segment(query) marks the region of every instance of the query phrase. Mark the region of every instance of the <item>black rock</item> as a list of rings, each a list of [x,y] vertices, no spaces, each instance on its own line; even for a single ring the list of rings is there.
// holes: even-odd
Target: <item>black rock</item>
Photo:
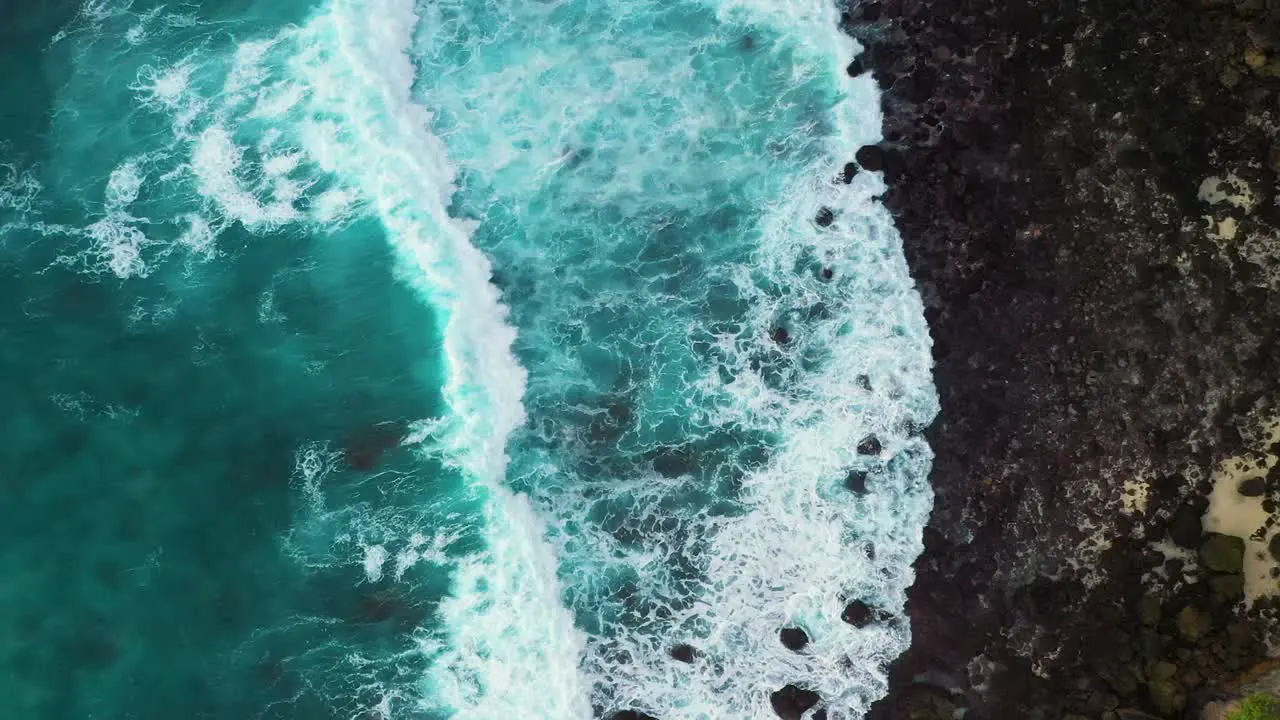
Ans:
[[[1103,584],[1074,587],[1070,603],[1050,602],[1048,615],[1032,617],[1014,597],[1026,571],[1076,542],[1083,521],[1120,524],[1118,510],[1090,499],[1106,469],[1120,464],[1158,468],[1149,511],[1133,518],[1132,530],[1150,531],[1136,547],[1165,537],[1193,552],[1204,543],[1200,507],[1178,508],[1190,497],[1203,498],[1209,479],[1169,475],[1169,468],[1208,468],[1239,451],[1238,420],[1257,403],[1274,407],[1280,352],[1251,350],[1275,345],[1280,294],[1256,291],[1259,277],[1236,272],[1238,250],[1217,251],[1200,230],[1179,233],[1180,219],[1199,216],[1198,183],[1229,165],[1263,160],[1280,137],[1245,122],[1264,107],[1249,92],[1272,81],[1263,72],[1244,75],[1239,91],[1217,89],[1221,67],[1240,68],[1242,25],[1229,20],[1196,23],[1158,3],[964,3],[947,5],[868,0],[845,4],[849,29],[867,48],[864,59],[884,85],[885,144],[860,149],[857,165],[886,175],[885,206],[896,216],[907,263],[925,297],[942,412],[929,437],[936,457],[930,479],[936,493],[930,523],[946,541],[925,547],[910,594],[912,649],[891,673],[886,717],[909,717],[898,701],[914,677],[927,673],[966,681],[974,657],[983,654],[992,667],[973,681],[993,684],[965,699],[972,718],[1064,717],[1085,707],[1066,685],[1102,658],[1121,663],[1125,705],[1148,703],[1146,685],[1128,671],[1168,655],[1176,615],[1189,599],[1217,614],[1208,594],[1235,593],[1235,579],[1187,578],[1204,587],[1172,602],[1141,637],[1132,609],[1151,555],[1121,549],[1099,563]],[[1122,645],[1139,660],[1116,660],[1123,652],[1099,641],[1124,629],[1136,638]],[[1272,196],[1276,168],[1264,168],[1247,182]],[[1275,209],[1250,213],[1248,223],[1280,228]],[[1171,564],[1170,596],[1183,594],[1182,563]],[[1119,621],[1102,617],[1104,603],[1126,608]],[[1028,656],[1046,668],[1043,682],[1026,669]],[[1274,40],[1269,11],[1265,25],[1255,42]],[[1193,87],[1200,93],[1194,104],[1171,88]],[[888,169],[900,161],[907,166],[896,184]],[[1223,409],[1202,423],[1205,406]],[[1071,45],[1074,62],[1063,61],[1064,44]],[[928,92],[926,106],[910,103]]]
[[[827,281],[831,280],[834,276],[834,269],[827,267],[821,269],[820,273],[820,277],[823,281]]]
[[[631,422],[633,415],[633,411],[629,402],[623,399],[615,399],[610,401],[607,407],[607,413],[610,419],[615,423],[619,425],[625,425]]]
[[[856,164],[851,162],[845,164],[842,172],[839,178],[844,184],[850,184],[858,172],[858,168]]]
[[[641,711],[631,710],[625,710],[616,713],[612,716],[612,720],[656,720],[658,719]]]
[[[697,656],[697,650],[691,645],[682,643],[674,646],[669,650],[670,656],[675,660],[686,663],[693,663]]]
[[[1138,148],[1129,148],[1118,153],[1117,158],[1117,165],[1123,168],[1132,169],[1149,167],[1152,159],[1148,153]]]
[[[1169,537],[1175,544],[1188,549],[1196,549],[1200,546],[1204,534],[1201,522],[1201,512],[1189,504],[1184,504],[1175,511],[1171,519],[1168,529]]]
[[[938,77],[936,72],[926,66],[917,68],[911,77],[911,87],[910,98],[913,102],[922,103],[928,100],[937,87]]]
[[[853,59],[846,68],[846,72],[849,76],[854,77],[863,74],[866,70],[865,64],[861,57]]]
[[[1270,541],[1268,546],[1269,552],[1272,558],[1280,562],[1280,535],[1275,535]]]
[[[922,435],[925,429],[925,425],[913,419],[907,419],[896,425],[896,429],[901,433],[909,437],[918,437]]]
[[[1130,708],[1122,708],[1115,711],[1115,715],[1121,720],[1159,720],[1159,718],[1139,710]]]
[[[1159,597],[1152,595],[1146,595],[1139,601],[1138,612],[1138,617],[1143,625],[1149,627],[1155,627],[1159,624],[1162,608],[1162,603]]]
[[[876,146],[869,145],[861,147],[856,153],[855,158],[858,164],[864,169],[870,171],[880,171],[884,169],[886,164],[886,154],[884,150]]]
[[[809,638],[807,634],[803,629],[796,627],[788,627],[780,630],[779,634],[779,638],[782,644],[791,651],[800,651],[808,644]]]
[[[879,455],[883,449],[880,440],[874,435],[868,435],[860,441],[857,447],[857,452],[862,455]]]
[[[788,330],[784,327],[776,327],[771,333],[771,338],[776,344],[785,345],[790,342],[790,335]]]
[[[867,491],[867,483],[868,473],[860,470],[851,470],[847,476],[845,482],[845,487],[851,492],[858,494],[865,494]]]
[[[1252,477],[1240,482],[1237,488],[1237,492],[1241,495],[1247,497],[1255,497],[1263,495],[1266,490],[1266,483],[1265,478],[1259,477]]]
[[[860,628],[865,627],[871,623],[874,619],[875,612],[871,607],[861,600],[855,600],[847,604],[841,616],[842,621],[846,623]]]
[[[1244,578],[1242,574],[1214,574],[1209,579],[1209,584],[1214,596],[1221,601],[1233,602],[1244,593]]]
[[[821,207],[815,218],[815,222],[821,227],[828,227],[833,224],[835,217],[833,212],[829,207]]]
[[[902,177],[906,171],[906,161],[902,153],[896,152],[886,152],[884,155],[884,178],[887,183],[894,184],[898,178]]]
[[[772,706],[776,714],[784,720],[800,720],[805,712],[816,705],[822,698],[814,691],[802,689],[794,685],[790,684],[772,693],[770,697]]]
[[[1198,554],[1201,564],[1210,570],[1222,573],[1238,573],[1242,571],[1245,548],[1245,542],[1240,538],[1223,534],[1214,533],[1209,535],[1200,548]]]

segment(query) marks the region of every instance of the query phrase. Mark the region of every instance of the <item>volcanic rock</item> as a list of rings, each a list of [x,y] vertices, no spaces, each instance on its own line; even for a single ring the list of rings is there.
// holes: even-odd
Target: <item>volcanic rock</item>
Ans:
[[[1214,533],[1199,548],[1199,557],[1202,564],[1210,570],[1222,573],[1238,573],[1242,570],[1245,545],[1244,541],[1237,537]]]
[[[805,712],[816,705],[821,700],[817,692],[800,688],[792,683],[771,694],[770,698],[772,706],[776,714],[784,720],[800,720]]]
[[[800,651],[808,644],[809,638],[807,634],[803,629],[796,627],[790,627],[782,629],[779,633],[779,638],[782,644],[791,651]]]

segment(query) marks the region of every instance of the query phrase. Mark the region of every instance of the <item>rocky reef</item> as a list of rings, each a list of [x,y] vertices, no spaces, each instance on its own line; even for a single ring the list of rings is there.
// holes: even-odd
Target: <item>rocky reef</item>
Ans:
[[[848,72],[873,72],[885,90],[886,141],[858,152],[856,169],[884,171],[910,266],[925,299],[943,411],[929,436],[937,457],[932,479],[937,499],[909,604],[915,644],[891,671],[891,695],[872,713],[878,718],[945,719],[964,709],[967,720],[1108,720],[1194,716],[1242,672],[1264,660],[1276,613],[1270,553],[1280,499],[1280,477],[1269,474],[1280,448],[1280,220],[1280,4],[1274,0],[860,0],[847,5],[843,27],[867,47]]]

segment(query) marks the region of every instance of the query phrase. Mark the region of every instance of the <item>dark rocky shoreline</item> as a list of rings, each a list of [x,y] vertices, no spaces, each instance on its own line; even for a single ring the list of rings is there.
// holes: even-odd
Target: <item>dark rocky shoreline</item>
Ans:
[[[932,480],[938,497],[909,603],[915,643],[891,671],[891,695],[872,713],[878,718],[942,719],[965,707],[967,720],[1183,717],[1229,678],[1260,661],[1275,610],[1265,603],[1246,612],[1231,578],[1190,572],[1151,547],[1172,532],[1184,545],[1201,546],[1198,523],[1215,467],[1226,458],[1261,450],[1249,429],[1280,409],[1280,207],[1280,4],[1273,0],[883,0],[850,4],[843,26],[869,48],[849,72],[873,71],[885,90],[886,141],[856,158],[862,167],[884,170],[908,261],[926,302],[943,411],[928,436],[937,455]],[[1237,202],[1205,200],[1205,179],[1237,177],[1249,196]],[[1134,513],[1122,512],[1128,480],[1146,477],[1150,499]],[[1280,500],[1280,478],[1268,478],[1264,491],[1272,504]],[[1110,545],[1084,552],[1099,535]]]

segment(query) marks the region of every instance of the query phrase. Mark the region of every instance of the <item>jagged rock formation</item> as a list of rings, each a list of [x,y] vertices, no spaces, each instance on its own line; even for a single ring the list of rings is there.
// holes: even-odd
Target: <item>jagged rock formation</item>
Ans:
[[[1173,718],[1212,679],[1257,661],[1267,606],[1242,614],[1235,581],[1195,569],[1199,562],[1157,552],[1156,542],[1195,547],[1214,469],[1226,458],[1274,448],[1255,428],[1276,415],[1280,370],[1280,208],[1276,193],[1280,156],[1280,4],[1267,0],[956,0],[884,0],[850,4],[844,26],[870,49],[849,71],[872,70],[886,89],[886,142],[855,159],[865,169],[884,169],[910,266],[926,300],[943,413],[929,434],[937,456],[933,478],[937,500],[910,605],[916,644],[895,670],[895,690],[877,712],[883,717],[927,717],[908,707],[965,706],[970,720],[1018,717],[1120,717],[1121,709]],[[908,681],[921,672],[952,691],[944,704],[929,696]],[[1275,509],[1280,486],[1269,478],[1260,490]]]

